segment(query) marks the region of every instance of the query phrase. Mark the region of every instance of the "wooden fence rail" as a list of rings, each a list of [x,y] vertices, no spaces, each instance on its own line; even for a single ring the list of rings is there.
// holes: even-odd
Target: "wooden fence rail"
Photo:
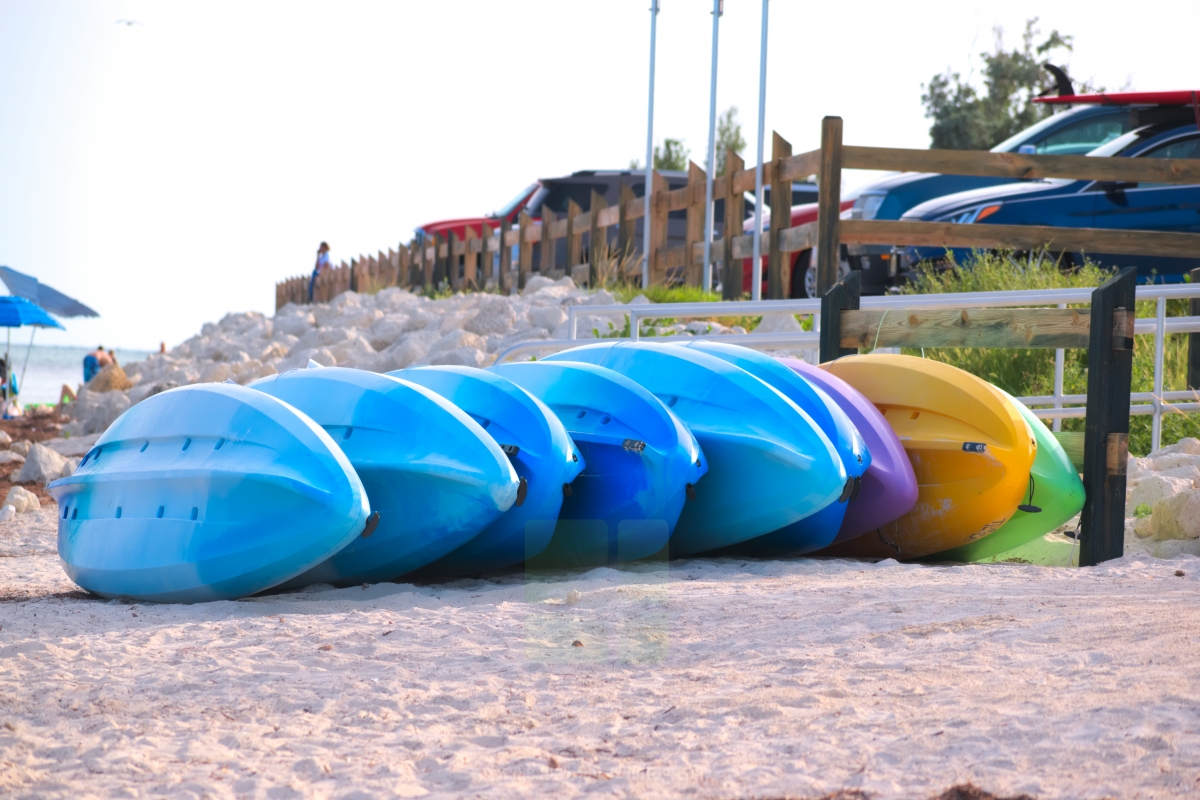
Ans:
[[[1200,234],[1136,231],[839,219],[840,175],[842,168],[930,172],[1026,179],[1047,177],[1130,183],[1200,184],[1200,160],[1108,158],[843,146],[841,118],[823,119],[820,149],[793,155],[789,141],[774,133],[771,160],[763,165],[765,181],[773,188],[770,227],[763,233],[762,252],[767,258],[768,297],[784,299],[791,284],[789,253],[818,247],[818,290],[822,295],[836,280],[839,243],[942,246],[946,247],[1036,249],[1046,245],[1056,251],[1080,251],[1179,257],[1200,254]],[[651,208],[653,216],[650,273],[653,284],[678,279],[697,286],[702,273],[705,172],[692,162],[686,186],[668,191],[665,178],[655,171],[645,200],[623,186],[618,204],[609,206],[594,192],[587,211],[572,202],[562,218],[547,210],[541,222],[522,216],[515,226],[498,220],[499,229],[468,230],[464,238],[433,236],[372,256],[361,256],[322,273],[313,284],[312,301],[324,303],[345,290],[374,291],[387,286],[418,287],[447,282],[453,289],[482,288],[491,281],[503,291],[517,292],[535,274],[570,275],[587,284],[599,281],[600,251],[592,242],[609,241],[612,228],[620,252],[641,252],[633,227]],[[755,168],[728,151],[729,174],[714,178],[713,198],[726,201],[725,236],[712,242],[714,266],[731,264],[731,279],[724,281],[726,299],[740,298],[741,276],[738,262],[752,256],[752,234],[737,234],[744,194],[754,189]],[[790,183],[818,175],[818,222],[790,227]],[[309,276],[297,276],[276,284],[276,306],[309,302]],[[685,210],[688,220],[685,245],[667,247],[668,213]],[[556,264],[555,243],[566,240],[566,264]],[[541,257],[535,260],[533,245],[541,242]]]

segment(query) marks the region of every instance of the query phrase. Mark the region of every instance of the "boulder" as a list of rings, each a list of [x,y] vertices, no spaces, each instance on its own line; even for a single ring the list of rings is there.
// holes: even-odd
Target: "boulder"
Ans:
[[[461,329],[457,329],[445,334],[431,345],[426,356],[431,363],[437,363],[433,360],[444,353],[464,347],[469,347],[481,351],[485,350],[486,342],[482,337],[474,333]]]
[[[62,476],[67,463],[65,458],[52,450],[40,444],[34,444],[30,449],[22,468],[13,481],[19,483],[33,482],[43,485]]]
[[[18,452],[15,452],[11,450],[6,450],[4,451],[0,451],[0,465],[4,465],[14,463],[23,463],[25,460],[25,456]]]
[[[379,354],[375,363],[375,370],[379,372],[388,372],[406,368],[425,359],[431,345],[439,338],[436,332],[430,331],[418,331],[403,336],[394,344]]]
[[[1141,458],[1130,455],[1127,461],[1127,484],[1132,485],[1143,478],[1148,477],[1153,473],[1153,461],[1149,458]]]
[[[1157,473],[1159,476],[1180,479],[1189,481],[1195,486],[1200,479],[1200,467],[1190,465],[1186,465],[1163,470]]]
[[[1193,455],[1185,453],[1170,453],[1152,457],[1153,470],[1158,473],[1168,470],[1180,467],[1189,466],[1200,468],[1200,455]]]
[[[521,292],[522,297],[527,297],[540,291],[546,288],[555,286],[555,281],[547,277],[539,275],[534,275],[527,280],[525,287]]]
[[[1161,454],[1174,453],[1193,455],[1200,455],[1200,439],[1189,437],[1185,437],[1174,444],[1160,449],[1151,454],[1152,458]]]
[[[80,456],[85,454],[92,448],[99,437],[101,433],[48,440],[41,444],[65,457]]]
[[[12,521],[16,517],[17,513],[16,509],[10,505],[4,505],[0,510],[0,523]]]
[[[199,380],[202,383],[221,383],[228,379],[232,376],[232,368],[230,364],[225,362],[217,362],[206,368],[200,375]]]
[[[133,387],[121,366],[114,364],[109,364],[98,373],[86,384],[88,391],[95,392],[125,391]]]
[[[0,446],[6,446],[12,443],[12,438],[7,432],[0,430]]]
[[[1156,502],[1194,488],[1191,481],[1157,475],[1153,475],[1142,480],[1128,492],[1126,504],[1126,513],[1131,514],[1138,506],[1143,504],[1153,507]]]
[[[1191,489],[1157,501],[1152,508],[1152,518],[1153,538],[1157,540],[1178,539],[1200,539],[1200,489]]]
[[[365,369],[373,368],[377,354],[375,349],[365,337],[355,334],[353,338],[347,341],[329,348],[335,359],[338,366]]]
[[[486,358],[480,350],[472,347],[461,347],[441,353],[429,360],[432,365],[447,365],[477,367],[481,367],[485,364]]]
[[[17,513],[23,513],[32,510],[39,510],[41,506],[39,499],[34,493],[23,487],[14,485],[9,491],[4,501],[4,505],[11,505]]]
[[[382,351],[397,341],[401,336],[409,331],[412,318],[406,314],[390,314],[378,320],[372,325],[367,334],[368,341],[375,350]]]
[[[32,444],[29,440],[18,440],[10,445],[9,450],[22,456],[27,456]]]
[[[784,333],[801,332],[803,328],[794,314],[786,313],[764,314],[761,321],[754,331],[756,333]]]
[[[567,314],[559,305],[553,306],[544,306],[531,308],[529,312],[529,318],[532,325],[551,332],[567,319]]]

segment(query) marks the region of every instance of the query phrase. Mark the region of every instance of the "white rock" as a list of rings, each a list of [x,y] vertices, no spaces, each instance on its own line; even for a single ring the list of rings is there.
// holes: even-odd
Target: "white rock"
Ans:
[[[528,315],[532,325],[548,331],[552,331],[567,319],[567,314],[559,305],[530,308]]]
[[[483,366],[487,360],[481,351],[472,347],[460,347],[455,349],[441,353],[431,358],[430,363],[434,365],[448,365],[478,367]]]
[[[729,329],[729,334],[742,335],[747,333],[746,329],[740,325],[736,325]]]
[[[73,474],[78,467],[81,461],[81,458],[67,457],[65,460],[65,464],[61,473],[60,477],[67,477]]]
[[[541,275],[534,275],[528,279],[525,287],[521,293],[522,296],[527,297],[547,288],[555,286],[555,282],[549,278]]]
[[[25,462],[14,481],[18,483],[33,482],[43,485],[62,476],[63,470],[67,463],[64,457],[40,444],[34,444],[30,449]]]
[[[1163,477],[1176,478],[1188,481],[1195,485],[1200,481],[1200,467],[1190,465],[1186,465],[1163,470],[1157,474]]]
[[[1143,504],[1153,507],[1156,502],[1188,490],[1192,489],[1192,481],[1156,475],[1142,480],[1128,492],[1126,506],[1126,513],[1131,515],[1137,507]]]
[[[486,351],[491,354],[497,353],[513,345],[523,341],[544,340],[549,338],[547,332],[540,328],[533,328],[503,336],[492,336],[487,339]]]
[[[365,337],[356,334],[353,339],[329,348],[335,359],[338,366],[370,369],[374,364],[376,357],[376,351]]]
[[[1200,489],[1191,489],[1158,501],[1153,506],[1153,535],[1156,540],[1177,539],[1193,539],[1200,538]]]
[[[0,510],[0,523],[4,522],[8,522],[12,520],[16,517],[17,513],[16,509],[10,505],[4,505]]]
[[[754,333],[781,333],[800,332],[804,329],[793,314],[785,313],[764,314],[761,321],[755,329]]]
[[[1179,453],[1191,455],[1200,455],[1200,440],[1192,437],[1185,437],[1175,444],[1165,447],[1151,454],[1151,457],[1156,457],[1161,454],[1174,453]]]
[[[1153,461],[1149,458],[1141,458],[1130,455],[1127,461],[1127,483],[1133,485],[1137,481],[1148,476],[1153,473]]]
[[[4,451],[0,451],[0,465],[15,463],[23,463],[25,460],[25,456],[18,452],[10,450],[6,450]]]
[[[426,356],[434,364],[434,359],[444,353],[464,347],[470,347],[480,351],[484,350],[486,346],[485,340],[478,335],[461,329],[456,329],[447,333],[431,345]]]
[[[0,446],[6,446],[12,443],[12,440],[10,436],[7,432],[0,430]]]
[[[23,487],[19,486],[13,486],[9,491],[4,501],[4,506],[12,506],[17,513],[23,513],[27,511],[40,509],[41,505],[39,499],[34,493]]]
[[[629,305],[642,304],[648,304],[653,302],[643,294],[639,294],[633,298],[629,301]]]
[[[423,361],[433,343],[440,338],[435,331],[423,330],[407,334],[390,347],[378,354],[375,364],[375,371],[382,372],[388,372],[401,369]]]
[[[1171,453],[1156,456],[1152,458],[1153,468],[1154,471],[1160,473],[1166,470],[1172,469],[1183,466],[1191,466],[1200,468],[1200,455],[1194,455],[1183,453]]]
[[[17,440],[10,445],[9,450],[12,452],[17,453],[23,456],[27,455],[32,445],[32,443],[28,440]]]
[[[1136,535],[1141,538],[1149,538],[1153,533],[1153,516],[1147,516],[1145,517],[1137,518],[1133,525],[1133,529]]]
[[[87,453],[94,445],[101,433],[49,440],[41,444],[65,457],[74,456],[81,456]]]
[[[588,305],[608,305],[621,304],[617,297],[605,289],[599,289],[587,298],[585,304]]]
[[[232,368],[227,362],[217,362],[207,368],[200,374],[200,383],[220,383],[231,377],[232,373]]]
[[[509,330],[516,318],[513,306],[507,298],[493,295],[484,295],[479,301],[477,314],[465,323],[464,329],[470,332],[482,335],[503,333]]]

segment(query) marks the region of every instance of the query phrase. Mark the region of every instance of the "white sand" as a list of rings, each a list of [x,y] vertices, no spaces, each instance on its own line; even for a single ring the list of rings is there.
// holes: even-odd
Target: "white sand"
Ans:
[[[192,606],[134,606],[75,595],[54,554],[54,513],[26,513],[0,531],[0,797],[152,796],[285,797],[299,796],[694,797],[802,796],[855,787],[886,797],[925,797],[970,780],[992,791],[1052,797],[1195,797],[1200,791],[1200,558],[1130,556],[1103,567],[1077,570],[1002,564],[952,568],[803,560],[788,562],[699,561],[570,575],[422,587],[388,584]]]

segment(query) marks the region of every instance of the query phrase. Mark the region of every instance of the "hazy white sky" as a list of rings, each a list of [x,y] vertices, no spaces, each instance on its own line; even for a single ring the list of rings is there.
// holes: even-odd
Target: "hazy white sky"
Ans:
[[[491,211],[536,178],[588,168],[621,168],[644,155],[650,0],[439,0],[435,2],[305,2],[90,0],[0,0],[0,263],[29,273],[97,308],[100,320],[66,320],[67,331],[38,334],[42,342],[150,348],[181,341],[230,310],[273,311],[275,280],[309,271],[318,241],[329,240],[335,261],[397,245],[422,221]],[[928,125],[920,105],[921,84],[948,67],[968,74],[999,24],[1014,43],[1029,16],[1077,38],[1070,72],[1112,88],[1130,81],[1136,89],[1200,88],[1199,1],[1128,3],[1065,0],[826,2],[775,0],[771,3],[767,121],[800,151],[818,146],[820,117],[842,115],[848,144],[926,147]],[[656,137],[682,137],[702,164],[707,134],[711,5],[706,0],[660,0]],[[718,107],[738,106],[752,162],[755,138],[760,0],[726,0],[721,29]]]

